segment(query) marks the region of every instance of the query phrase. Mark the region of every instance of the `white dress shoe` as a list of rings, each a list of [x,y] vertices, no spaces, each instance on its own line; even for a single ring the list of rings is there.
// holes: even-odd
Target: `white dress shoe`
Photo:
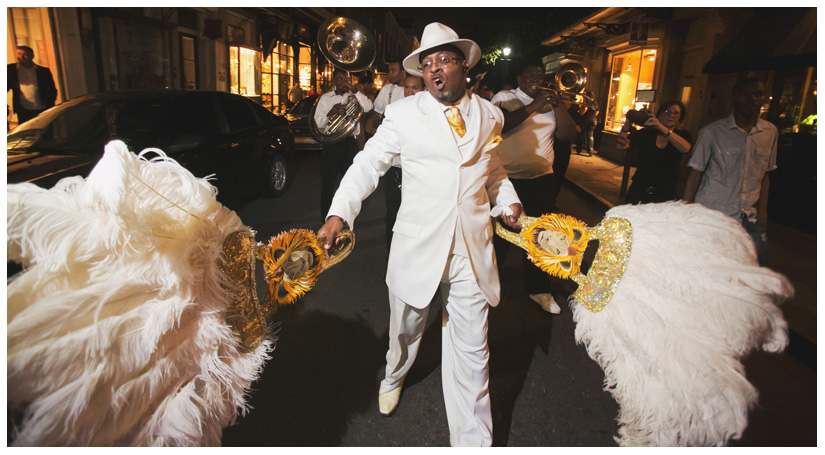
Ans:
[[[392,415],[395,411],[399,402],[402,386],[401,385],[388,392],[379,394],[378,398],[379,408],[379,412],[380,414],[388,417]]]
[[[537,303],[546,311],[553,314],[561,314],[561,308],[556,302],[552,294],[548,293],[542,294],[530,294],[530,298]]]

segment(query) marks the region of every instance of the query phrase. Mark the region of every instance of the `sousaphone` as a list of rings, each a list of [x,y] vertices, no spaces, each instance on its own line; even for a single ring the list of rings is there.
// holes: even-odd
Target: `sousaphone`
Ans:
[[[346,71],[353,72],[361,71],[371,66],[376,54],[375,40],[367,28],[360,23],[352,19],[343,17],[333,17],[320,25],[317,37],[317,43],[323,56],[335,67]],[[309,122],[310,132],[314,139],[323,144],[333,144],[341,141],[349,135],[358,124],[363,110],[354,93],[350,93],[343,105],[346,113],[329,116],[325,125],[318,126],[315,120],[315,113],[320,95],[309,115]]]

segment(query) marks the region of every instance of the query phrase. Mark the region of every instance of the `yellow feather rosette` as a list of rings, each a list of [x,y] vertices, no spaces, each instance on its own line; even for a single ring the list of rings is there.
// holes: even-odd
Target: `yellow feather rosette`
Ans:
[[[264,265],[264,274],[267,285],[267,292],[270,302],[284,305],[293,303],[307,292],[314,286],[318,276],[324,268],[325,252],[312,231],[301,229],[291,229],[271,238],[268,244],[264,247],[261,255]]]

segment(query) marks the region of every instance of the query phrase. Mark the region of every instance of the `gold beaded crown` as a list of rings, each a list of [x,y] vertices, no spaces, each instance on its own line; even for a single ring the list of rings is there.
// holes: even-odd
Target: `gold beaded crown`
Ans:
[[[233,295],[233,302],[227,313],[227,321],[240,338],[243,347],[248,351],[254,350],[266,337],[266,316],[278,305],[285,305],[293,303],[313,287],[320,273],[344,259],[353,250],[355,237],[351,230],[345,229],[339,233],[340,240],[328,250],[324,249],[321,242],[311,230],[293,229],[272,237],[266,246],[255,241],[256,232],[251,230],[233,232],[224,241],[222,253],[222,270],[226,278],[225,289]],[[256,259],[262,260],[264,267],[264,277],[267,283],[264,302],[258,300],[255,276]]]
[[[624,218],[608,217],[592,229],[578,219],[562,214],[546,214],[538,218],[523,216],[518,219],[523,229],[518,233],[509,231],[497,223],[495,232],[502,238],[526,250],[531,261],[547,273],[565,279],[571,279],[579,285],[572,297],[592,312],[599,312],[607,305],[614,294],[624,273],[630,255],[632,240],[632,228],[630,222]],[[567,254],[557,255],[551,254],[541,247],[538,241],[538,233],[545,230],[550,230],[564,233],[571,242]],[[599,240],[599,246],[590,269],[585,276],[580,270],[584,252],[590,240]]]

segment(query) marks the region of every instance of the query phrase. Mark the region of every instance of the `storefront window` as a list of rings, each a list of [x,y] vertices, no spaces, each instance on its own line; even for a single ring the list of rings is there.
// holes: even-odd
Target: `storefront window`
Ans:
[[[317,92],[319,93],[323,93],[331,87],[332,83],[332,73],[334,69],[332,65],[327,62],[324,65],[320,66],[317,72],[318,89]]]
[[[292,47],[282,42],[277,42],[272,53],[263,61],[262,76],[262,91],[263,105],[274,112],[279,113],[288,106],[288,93],[292,84],[293,51]]]
[[[775,90],[770,102],[770,110],[763,115],[778,128],[781,134],[802,132],[816,135],[817,113],[816,67],[792,68],[775,71]]]
[[[615,55],[613,59],[610,88],[606,113],[606,120],[605,129],[618,132],[621,128],[625,121],[625,113],[631,109],[637,109],[650,108],[654,74],[656,58],[656,49],[643,49]]]
[[[259,52],[251,49],[235,46],[230,46],[230,89],[231,93],[239,94],[245,96],[257,96],[261,95],[258,81],[261,81],[261,60]]]
[[[49,67],[48,54],[42,28],[40,17],[40,13],[38,8],[9,8],[12,21],[13,32],[17,46],[24,45],[31,47],[34,52],[34,62],[39,65]]]
[[[307,93],[312,87],[312,55],[311,46],[301,44],[299,50],[298,80],[302,89]]]

